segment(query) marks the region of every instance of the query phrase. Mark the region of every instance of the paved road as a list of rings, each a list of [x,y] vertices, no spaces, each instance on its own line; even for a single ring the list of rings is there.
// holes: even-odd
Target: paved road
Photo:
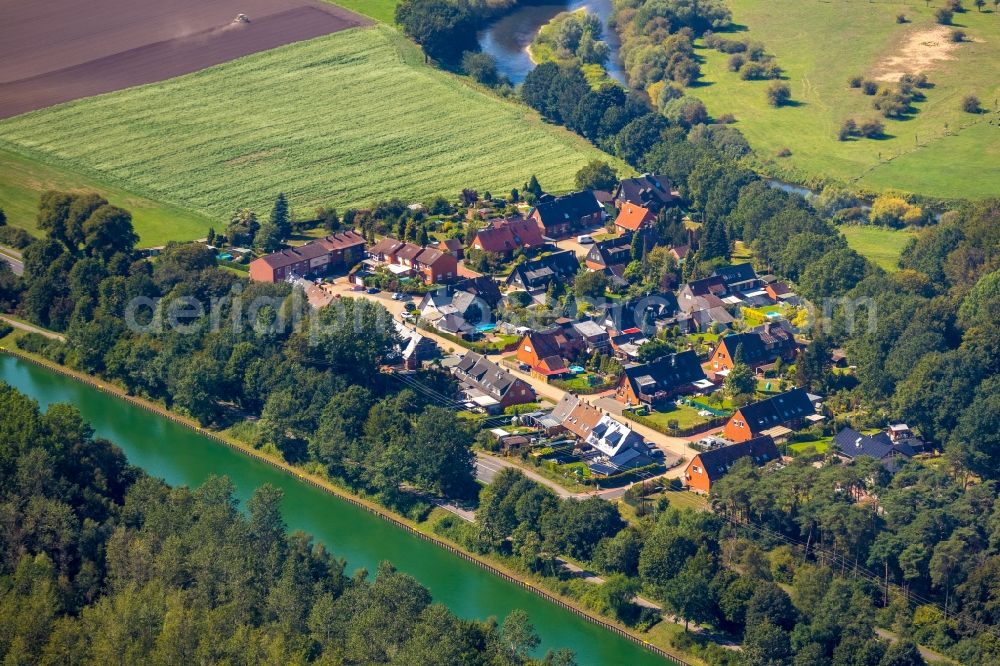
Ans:
[[[508,460],[477,451],[476,470],[477,478],[484,483],[491,483],[495,477],[502,469],[507,468],[517,469],[529,478],[549,488],[562,498],[571,498],[584,499],[594,494],[588,492],[574,493],[556,483],[533,471],[517,465]]]
[[[15,249],[4,246],[0,246],[0,260],[4,261],[10,265],[13,272],[17,275],[23,275],[24,268],[21,253]]]
[[[0,319],[6,322],[15,328],[31,332],[37,333],[45,337],[61,341],[65,341],[65,336],[61,334],[26,323],[18,321],[12,318],[6,316],[0,315]]]

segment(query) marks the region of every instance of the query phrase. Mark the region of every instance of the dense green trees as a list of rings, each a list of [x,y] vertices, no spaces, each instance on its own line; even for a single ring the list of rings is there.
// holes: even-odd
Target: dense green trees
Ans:
[[[72,407],[55,404],[42,414],[36,404],[8,387],[0,387],[0,471],[0,580],[0,657],[7,663],[155,663],[234,662],[419,664],[526,664],[539,641],[524,612],[513,613],[502,623],[460,620],[439,604],[432,604],[428,590],[384,562],[369,581],[363,573],[348,577],[343,563],[305,533],[288,534],[280,513],[281,491],[267,485],[258,489],[241,512],[228,479],[212,477],[196,490],[173,489],[129,466],[120,450],[94,435]]]
[[[467,0],[403,0],[395,8],[395,19],[405,34],[422,47],[427,57],[451,63],[458,62],[464,52],[475,50],[476,23],[473,8]]]

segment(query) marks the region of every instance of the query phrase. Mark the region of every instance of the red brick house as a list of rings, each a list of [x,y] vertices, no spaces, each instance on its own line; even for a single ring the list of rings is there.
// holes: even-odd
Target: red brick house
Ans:
[[[707,493],[711,490],[711,486],[727,473],[736,462],[743,458],[750,458],[755,465],[760,466],[779,459],[780,455],[771,436],[761,436],[739,443],[700,453],[694,456],[685,469],[683,480],[688,489],[696,492]]]
[[[764,434],[780,437],[798,428],[806,417],[817,413],[805,390],[801,388],[796,388],[786,392],[742,407],[731,417],[724,427],[723,434],[725,438],[735,442],[744,442]]]
[[[412,274],[421,277],[426,283],[445,283],[453,281],[458,278],[458,260],[453,253],[399,241],[388,236],[369,248],[368,255],[373,260],[392,266],[398,266],[409,270]]]
[[[570,235],[575,231],[593,228],[603,223],[605,212],[592,191],[582,191],[558,197],[547,195],[540,197],[528,218],[534,220],[539,228],[546,237],[558,239]]]
[[[537,399],[534,389],[528,384],[476,352],[468,352],[452,370],[453,375],[473,394],[480,394],[489,398],[496,402],[496,407],[502,409],[514,405],[533,402]]]
[[[257,259],[250,263],[250,280],[264,282],[279,282],[291,276],[303,277],[307,275],[325,275],[334,270],[349,267],[363,258],[365,241],[361,235],[351,230],[332,234],[299,247],[282,250]]]
[[[771,365],[780,357],[786,360],[794,360],[796,347],[793,335],[781,327],[766,322],[761,332],[749,332],[727,335],[720,340],[709,361],[709,369],[713,371],[728,370],[733,367],[738,348],[744,363],[755,370]]]
[[[587,350],[587,340],[567,321],[544,331],[534,331],[527,333],[518,346],[516,354],[518,361],[531,367],[532,372],[546,379],[568,373],[568,362]]]
[[[471,248],[484,252],[499,254],[509,259],[516,249],[528,249],[542,246],[546,243],[536,220],[532,218],[511,217],[513,218],[492,220],[488,226],[478,231],[471,244]]]
[[[694,351],[689,350],[668,355],[647,363],[626,367],[616,390],[616,400],[632,406],[643,404],[654,405],[682,393],[695,390],[695,382],[707,379]]]

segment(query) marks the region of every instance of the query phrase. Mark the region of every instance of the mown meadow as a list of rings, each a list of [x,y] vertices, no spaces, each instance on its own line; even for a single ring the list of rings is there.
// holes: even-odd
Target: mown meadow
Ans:
[[[124,190],[186,208],[222,226],[234,209],[245,205],[265,215],[278,192],[285,192],[299,215],[308,215],[317,205],[362,206],[393,195],[418,202],[438,193],[455,197],[464,186],[501,193],[520,186],[534,173],[545,188],[557,192],[572,189],[575,172],[590,159],[609,158],[573,134],[541,122],[529,108],[484,93],[462,80],[424,64],[418,50],[394,30],[381,26],[352,30],[250,56],[183,77],[66,104],[0,122],[0,147],[55,168],[71,170]]]
[[[795,182],[837,181],[875,190],[895,189],[940,197],[984,197],[996,194],[996,183],[1000,181],[1000,118],[995,103],[1000,91],[1000,14],[989,0],[980,13],[971,0],[965,0],[966,12],[954,14],[953,25],[943,30],[946,39],[925,36],[941,29],[933,15],[944,3],[846,0],[829,3],[806,3],[795,0],[728,0],[736,26],[727,38],[760,41],[785,71],[793,103],[776,109],[766,101],[767,81],[745,81],[726,68],[730,55],[699,47],[704,77],[690,92],[703,100],[711,114],[734,113],[738,126],[755,149],[765,171]],[[920,66],[934,86],[924,91],[926,99],[913,104],[916,112],[901,120],[886,120],[886,138],[837,141],[837,132],[845,118],[880,118],[869,97],[848,86],[848,77],[859,75],[875,79],[901,68],[893,56],[912,63],[913,44],[921,54],[943,50],[946,57]],[[989,113],[974,115],[961,111],[962,98],[975,94]],[[966,32],[966,40],[951,47],[946,42],[952,29]],[[784,147],[791,151],[790,157],[776,157]]]

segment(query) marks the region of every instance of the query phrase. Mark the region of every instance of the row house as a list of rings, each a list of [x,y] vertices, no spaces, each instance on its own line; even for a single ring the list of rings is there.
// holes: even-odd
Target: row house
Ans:
[[[738,354],[743,362],[755,371],[769,368],[779,358],[789,361],[794,360],[797,347],[793,335],[784,327],[775,323],[767,322],[759,330],[727,335],[721,338],[709,361],[709,369],[715,373],[732,369]]]
[[[519,288],[532,293],[537,293],[546,291],[553,280],[564,281],[571,281],[579,271],[580,265],[576,255],[573,251],[566,250],[551,254],[515,265],[505,282],[506,288]]]
[[[518,346],[516,356],[518,362],[529,366],[533,374],[545,379],[569,373],[569,362],[587,351],[587,341],[568,319],[561,319],[551,328],[541,331],[531,331],[526,334]]]
[[[429,247],[423,247],[410,243],[400,241],[387,236],[369,248],[368,253],[370,259],[386,265],[391,272],[401,275],[409,274],[420,277],[424,282],[431,284],[450,282],[458,278],[458,260],[452,253]]]
[[[483,355],[473,352],[467,352],[456,366],[452,366],[452,373],[465,389],[467,397],[481,406],[498,411],[514,405],[536,402],[535,390],[527,383],[490,361]]]
[[[363,259],[365,242],[364,237],[352,230],[329,235],[298,247],[281,250],[259,258],[250,263],[250,279],[254,281],[275,283],[291,278],[315,275],[326,275],[334,271],[349,267]]]

